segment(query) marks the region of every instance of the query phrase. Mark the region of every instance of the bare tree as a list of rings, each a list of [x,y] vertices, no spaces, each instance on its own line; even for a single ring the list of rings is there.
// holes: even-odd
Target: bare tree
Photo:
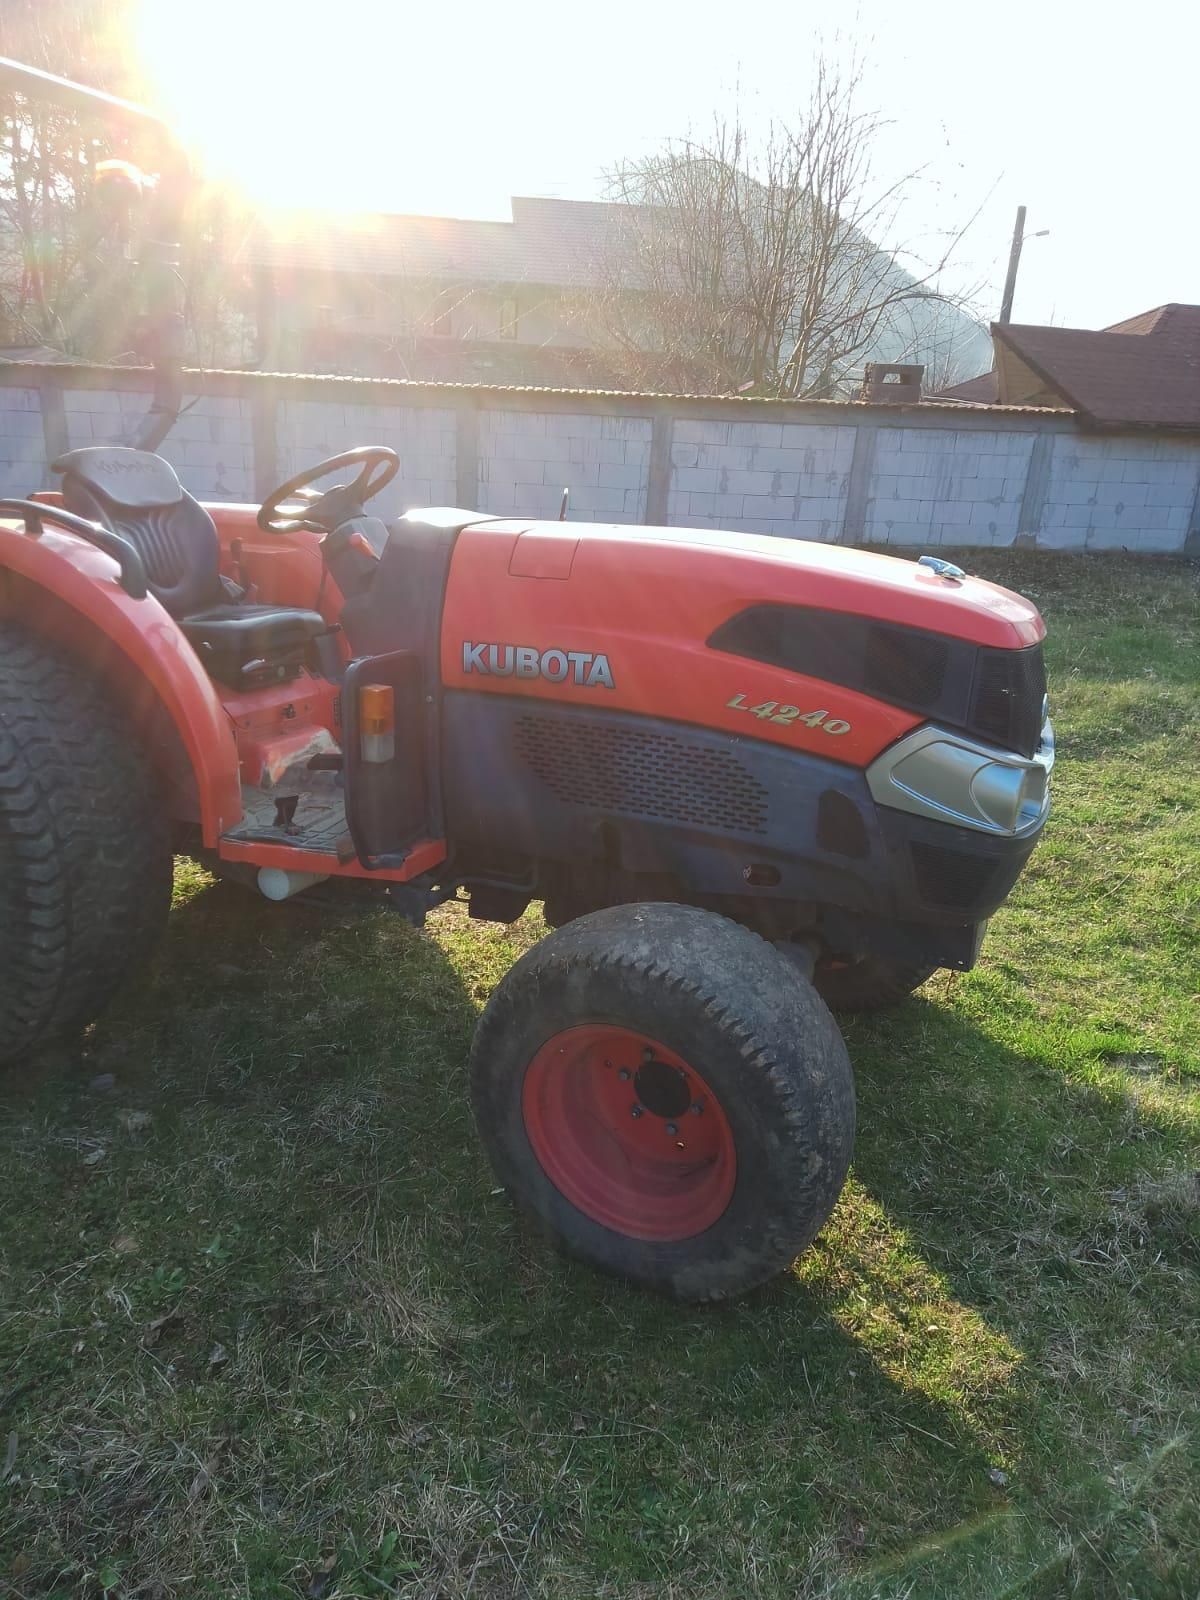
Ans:
[[[891,337],[879,351],[877,359],[899,363],[920,363],[924,369],[922,383],[923,393],[931,396],[988,368],[993,358],[991,340],[984,323],[970,316],[955,302],[945,304],[934,303],[920,308],[925,314],[910,322],[898,321],[890,330]]]
[[[96,112],[66,109],[33,95],[0,94],[0,343],[49,348],[75,358],[136,361],[140,334],[138,311],[112,202],[101,202],[94,177],[98,160],[111,155],[138,163],[156,153],[139,147],[137,134]],[[130,54],[125,44],[129,0],[1,0],[0,52],[34,66],[138,100],[142,86],[131,74]],[[228,267],[248,220],[226,192],[197,184],[183,220],[183,271],[186,282],[189,355],[205,364],[237,358],[245,346],[244,271]]]
[[[49,346],[74,354],[87,342],[86,320],[88,232],[85,221],[98,134],[85,117],[37,99],[14,95],[0,98],[0,312],[10,341]],[[65,61],[86,62],[95,56],[97,8],[82,2],[51,8],[13,0],[5,12],[4,51],[33,65],[63,72]]]
[[[609,176],[613,223],[601,260],[605,286],[597,305],[598,320],[629,366],[631,381],[656,388],[683,380],[710,392],[751,392],[792,398],[830,395],[888,338],[919,346],[922,326],[932,334],[937,313],[960,302],[939,285],[963,229],[939,243],[935,260],[905,267],[875,241],[894,238],[902,201],[915,174],[880,186],[874,181],[871,150],[884,124],[856,106],[862,72],[820,64],[809,105],[791,126],[770,125],[761,141],[752,136],[739,113],[715,119],[711,134],[670,143],[657,155],[620,164]]]

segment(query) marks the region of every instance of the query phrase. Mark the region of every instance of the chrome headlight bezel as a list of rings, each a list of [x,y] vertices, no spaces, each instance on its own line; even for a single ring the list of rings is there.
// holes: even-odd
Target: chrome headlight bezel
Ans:
[[[1041,828],[1050,805],[1050,776],[1055,760],[1054,730],[1048,715],[1044,721],[1039,749],[1031,759],[978,742],[949,730],[926,724],[884,751],[867,769],[866,776],[873,797],[878,805],[999,836],[1021,838]]]

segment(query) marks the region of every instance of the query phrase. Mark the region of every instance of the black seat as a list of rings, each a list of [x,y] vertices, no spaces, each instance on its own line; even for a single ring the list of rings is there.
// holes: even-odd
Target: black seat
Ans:
[[[172,466],[158,455],[123,447],[95,446],[69,451],[52,462],[52,470],[64,474],[63,495],[66,508],[126,538],[143,558],[151,592],[177,621],[213,677],[233,688],[293,676],[308,656],[312,640],[329,627],[317,611],[271,605],[241,603],[238,588],[220,575],[220,543],[211,515],[182,486]]]

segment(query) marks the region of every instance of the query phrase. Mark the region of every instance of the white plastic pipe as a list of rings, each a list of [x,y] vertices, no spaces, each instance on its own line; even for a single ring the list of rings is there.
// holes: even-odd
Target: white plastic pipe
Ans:
[[[293,871],[272,867],[261,867],[257,876],[258,887],[263,895],[270,900],[280,902],[326,880],[329,875],[325,874]]]

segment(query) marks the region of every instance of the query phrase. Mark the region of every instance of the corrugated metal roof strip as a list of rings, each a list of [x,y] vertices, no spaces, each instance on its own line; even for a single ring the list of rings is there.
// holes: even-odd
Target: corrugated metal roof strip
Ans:
[[[1023,415],[1049,419],[1070,417],[1075,414],[1062,408],[1004,405],[968,405],[930,400],[904,405],[871,403],[859,400],[791,399],[744,395],[717,395],[607,389],[589,389],[346,376],[320,373],[265,372],[254,369],[186,368],[185,378],[200,379],[189,391],[202,390],[204,379],[232,380],[252,386],[263,384],[302,384],[306,386],[409,393],[426,392],[460,396],[539,396],[596,400],[605,399],[653,407],[676,403],[692,406],[754,408],[782,411],[817,408],[842,413],[926,414],[934,412],[962,417],[996,413],[997,417]],[[151,368],[73,363],[52,363],[0,360],[0,381],[8,372],[43,372],[61,387],[71,373],[130,378],[137,375],[150,382]]]

